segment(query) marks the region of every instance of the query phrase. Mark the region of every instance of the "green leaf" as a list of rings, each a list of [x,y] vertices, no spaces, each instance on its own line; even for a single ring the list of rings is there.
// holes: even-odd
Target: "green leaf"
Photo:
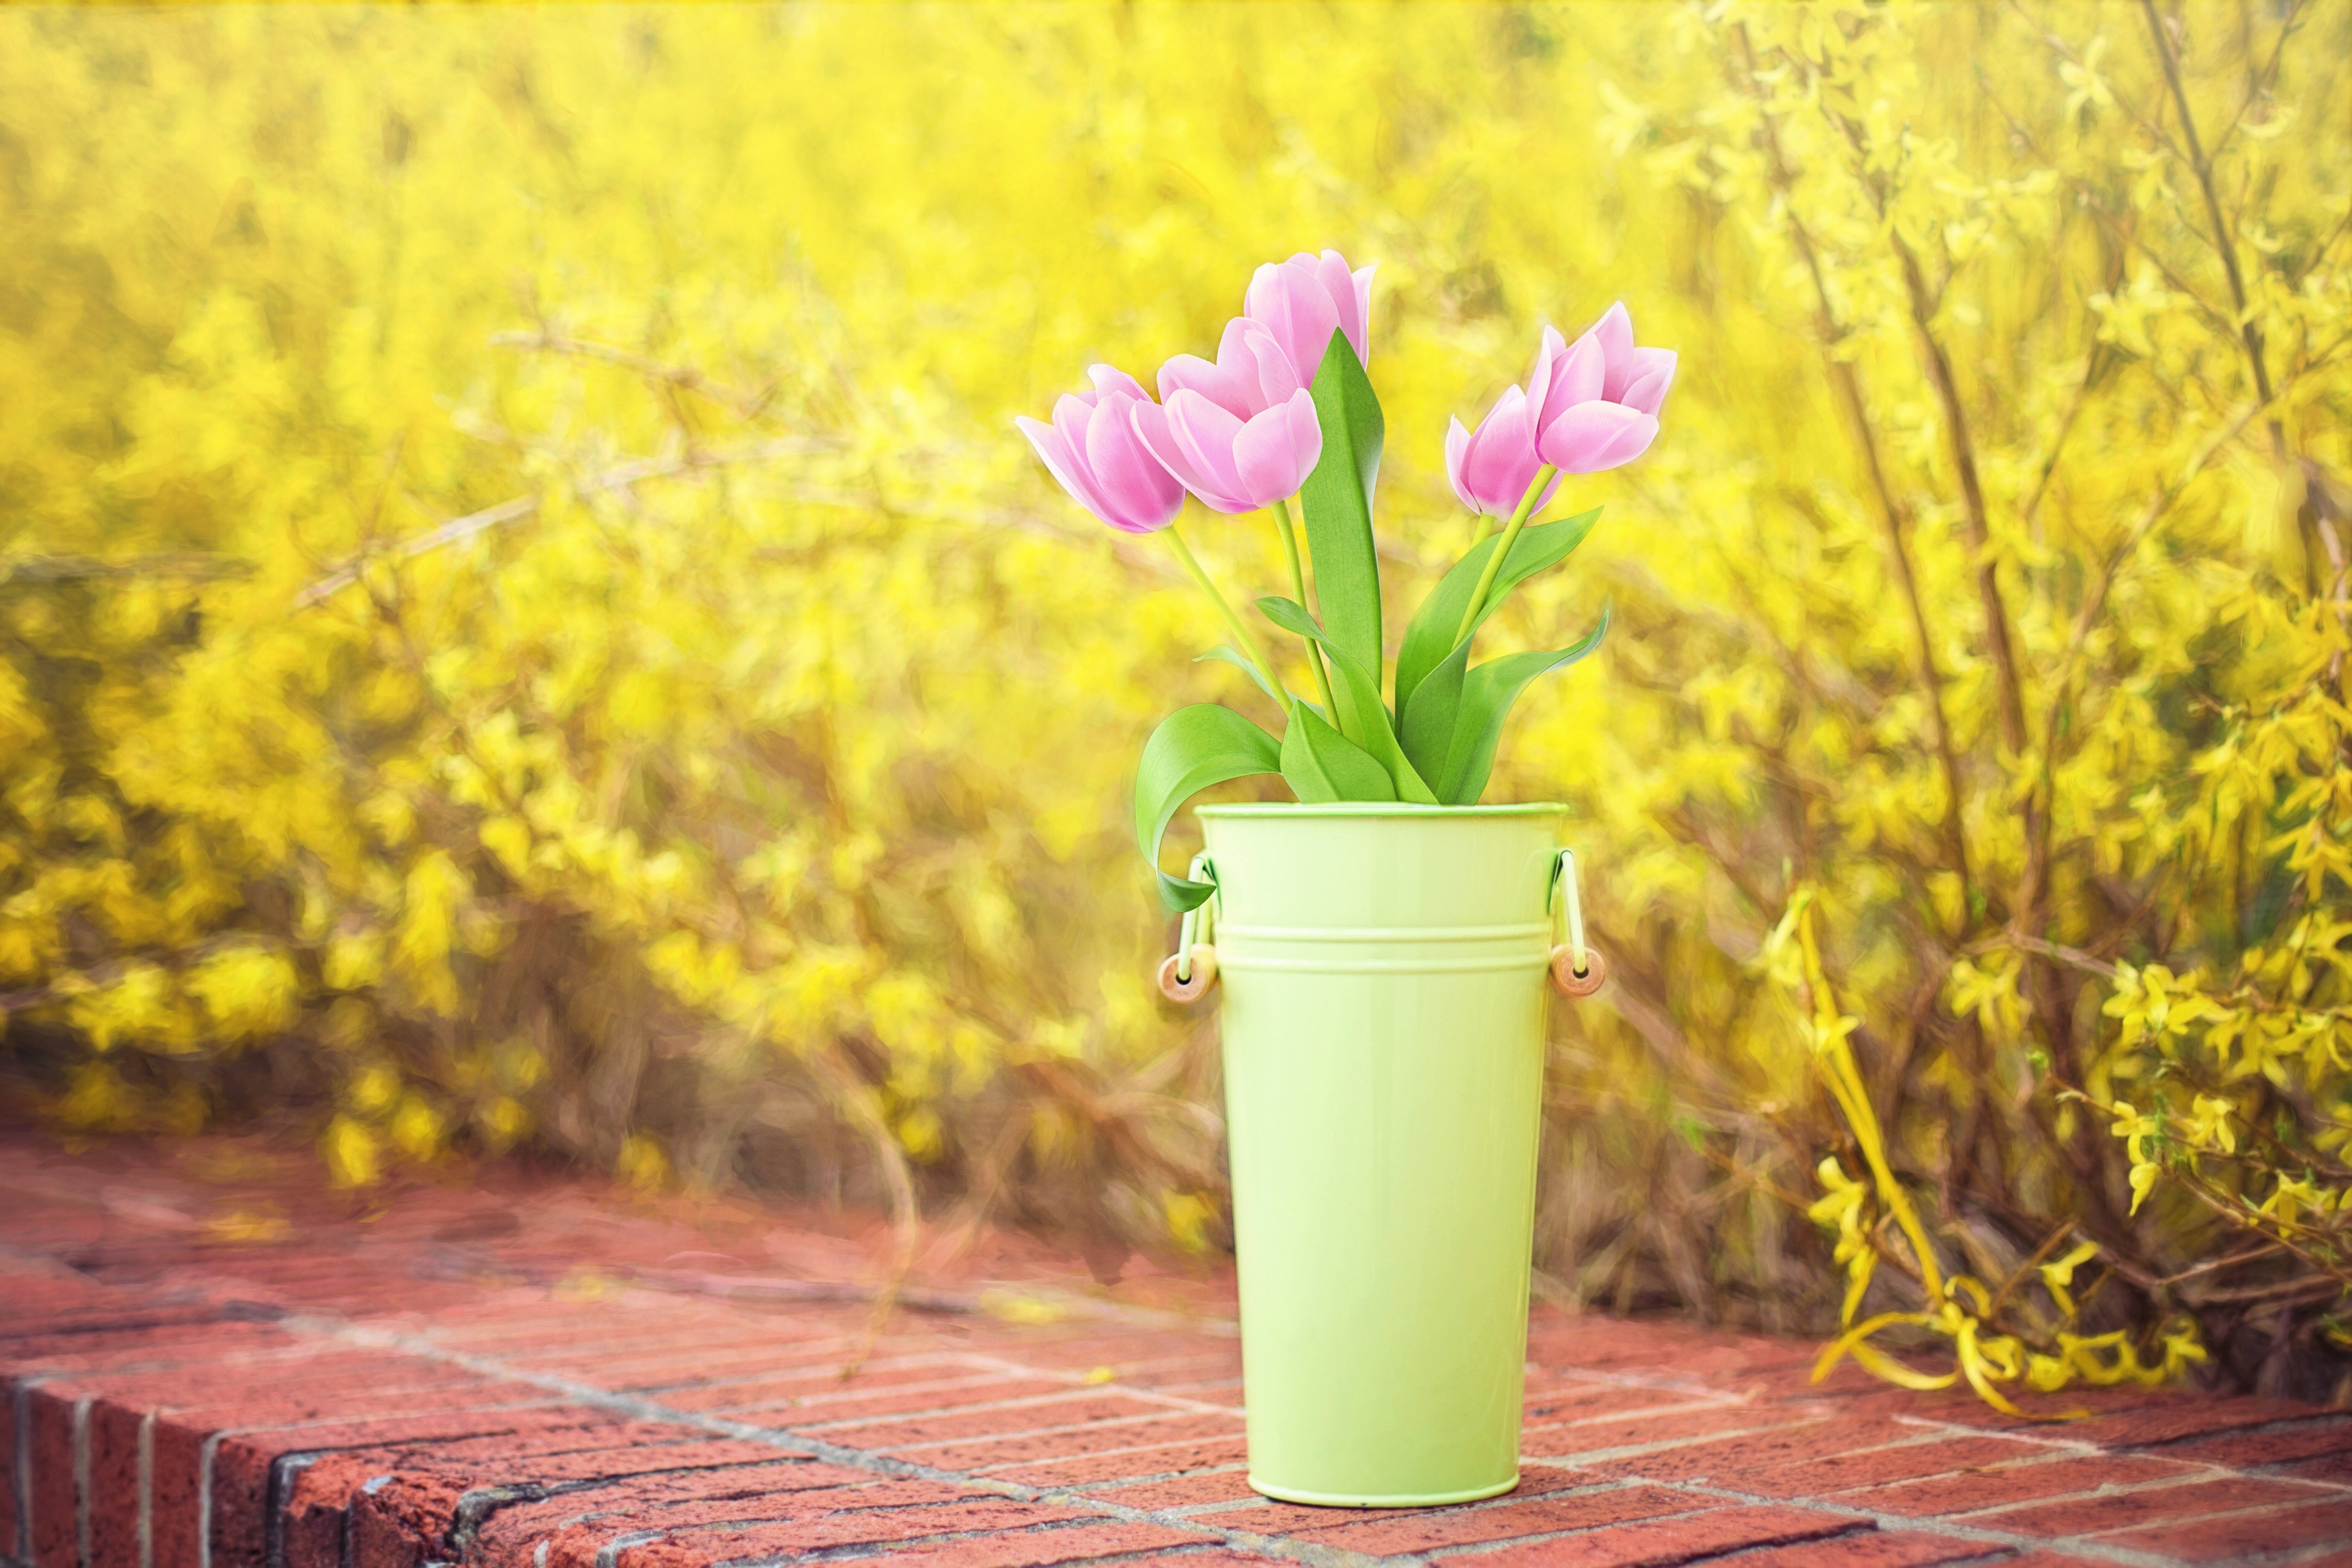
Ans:
[[[1582,659],[1600,644],[1610,624],[1611,612],[1605,605],[1599,624],[1583,639],[1564,650],[1531,652],[1504,656],[1470,669],[1463,682],[1461,697],[1439,792],[1446,804],[1475,805],[1487,782],[1507,714],[1523,690],[1538,676]]]
[[[1465,639],[1412,687],[1402,717],[1401,738],[1406,756],[1425,778],[1443,779],[1455,726],[1471,645]],[[1399,672],[1402,678],[1404,668],[1401,659]]]
[[[1343,702],[1358,719],[1362,735],[1361,748],[1381,765],[1389,777],[1397,800],[1434,806],[1439,801],[1400,746],[1382,702],[1378,681],[1353,655],[1332,640],[1304,608],[1287,598],[1268,595],[1258,600],[1258,607],[1275,625],[1326,647],[1342,675],[1344,696],[1335,693],[1335,702]]]
[[[1228,645],[1221,644],[1208,652],[1196,656],[1192,662],[1221,661],[1234,665],[1244,671],[1256,686],[1286,710],[1292,702],[1302,702],[1319,716],[1323,716],[1322,706],[1286,691],[1276,693],[1267,685],[1265,676],[1255,663]]]
[[[1382,669],[1381,591],[1370,504],[1384,439],[1384,419],[1377,398],[1345,334],[1335,329],[1311,388],[1323,440],[1322,456],[1303,485],[1299,499],[1311,555],[1317,607],[1335,645],[1351,654],[1378,678]]]
[[[1389,801],[1397,799],[1388,772],[1368,753],[1300,704],[1295,706],[1280,748],[1281,772],[1301,801],[1311,803],[1348,800]]]
[[[1396,711],[1401,719],[1410,714],[1417,686],[1454,652],[1460,622],[1500,534],[1489,534],[1453,566],[1415,612],[1399,651],[1396,672]],[[1565,559],[1581,544],[1601,514],[1598,507],[1565,519],[1524,528],[1492,587],[1477,624],[1490,617],[1513,590],[1528,578]]]
[[[1202,789],[1236,778],[1285,771],[1283,748],[1270,734],[1233,710],[1214,704],[1187,706],[1165,718],[1148,739],[1138,768],[1133,818],[1139,847],[1155,872],[1162,902],[1171,911],[1181,912],[1198,905],[1213,892],[1213,884],[1169,876],[1159,869],[1158,853],[1166,826],[1184,801]]]

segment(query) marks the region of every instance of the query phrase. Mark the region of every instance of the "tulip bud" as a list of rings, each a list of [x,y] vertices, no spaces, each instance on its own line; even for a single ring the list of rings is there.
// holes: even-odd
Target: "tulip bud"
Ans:
[[[1326,250],[1317,256],[1299,252],[1285,262],[1258,267],[1245,293],[1244,316],[1268,332],[1286,354],[1300,386],[1311,387],[1335,329],[1343,332],[1360,361],[1369,366],[1370,288],[1375,266],[1350,272],[1344,257],[1336,250]]]
[[[1540,460],[1568,473],[1595,473],[1621,465],[1642,455],[1659,432],[1659,413],[1675,372],[1677,355],[1671,350],[1636,348],[1630,317],[1620,302],[1572,346],[1549,327],[1527,392]]]
[[[1139,442],[1128,411],[1138,404],[1157,409],[1138,382],[1112,367],[1098,364],[1089,370],[1096,390],[1060,397],[1049,423],[1023,416],[1015,421],[1053,475],[1069,495],[1100,520],[1123,532],[1145,535],[1169,526],[1181,508],[1185,488]]]

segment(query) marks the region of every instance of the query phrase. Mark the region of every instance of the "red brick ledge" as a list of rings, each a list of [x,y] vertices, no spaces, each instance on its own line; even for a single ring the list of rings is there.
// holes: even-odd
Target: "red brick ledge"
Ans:
[[[0,1140],[0,1554],[34,1568],[688,1568],[812,1562],[950,1568],[1129,1563],[1442,1563],[1456,1568],[1726,1562],[1752,1568],[2196,1563],[2352,1564],[2352,1417],[2284,1402],[2135,1391],[2095,1399],[2095,1418],[2059,1427],[2011,1421],[1961,1398],[1901,1394],[1854,1375],[1811,1385],[1811,1346],[1653,1323],[1539,1313],[1531,1336],[1524,1484],[1510,1497],[1441,1511],[1349,1511],[1277,1505],[1247,1490],[1229,1281],[1140,1270],[1116,1290],[1018,1239],[989,1237],[960,1265],[942,1264],[872,1337],[872,1239],[828,1232],[823,1217],[634,1199],[597,1186],[485,1171],[468,1186],[412,1188],[359,1214],[292,1158],[245,1155],[202,1180],[188,1157],[121,1147],[70,1158],[22,1135]]]

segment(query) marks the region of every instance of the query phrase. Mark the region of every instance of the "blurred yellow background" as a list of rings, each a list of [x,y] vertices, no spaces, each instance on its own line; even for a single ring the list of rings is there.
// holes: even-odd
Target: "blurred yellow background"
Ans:
[[[2002,1294],[1969,1309],[2066,1359],[2067,1255],[2088,1328],[2123,1332],[2152,1367],[2200,1335],[2238,1381],[2331,1387],[2352,1098],[2352,779],[2342,673],[2352,467],[2352,5],[868,5],[0,10],[0,1080],[10,1105],[74,1134],[260,1124],[318,1143],[341,1183],[448,1176],[479,1154],[537,1147],[649,1183],[731,1183],[969,1223],[983,1214],[1123,1245],[1216,1249],[1224,1236],[1213,1022],[1161,1006],[1149,978],[1171,938],[1123,824],[1136,748],[1167,708],[1244,695],[1238,670],[1187,662],[1223,636],[1156,540],[1113,537],[1065,500],[1012,429],[1104,359],[1139,375],[1213,344],[1255,264],[1328,245],[1378,267],[1370,368],[1390,430],[1378,506],[1394,616],[1475,536],[1444,482],[1443,433],[1528,370],[1542,322],[1576,333],[1616,298],[1682,368],[1651,455],[1562,490],[1559,510],[1607,506],[1592,541],[1497,618],[1499,643],[1554,647],[1614,601],[1609,645],[1522,703],[1486,797],[1572,802],[1612,991],[1558,1020],[1538,1259],[1546,1294],[1801,1329],[1922,1294],[1853,1110],[1824,1092],[1816,1057],[1849,1040],[1874,1119],[1946,1262]],[[1286,580],[1270,529],[1193,510],[1187,532],[1226,584],[1253,595]]]

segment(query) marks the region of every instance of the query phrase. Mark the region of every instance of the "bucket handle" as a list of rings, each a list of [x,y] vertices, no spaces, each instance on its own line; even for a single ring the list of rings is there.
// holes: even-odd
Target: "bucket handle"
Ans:
[[[1605,983],[1609,970],[1603,955],[1587,945],[1575,852],[1563,847],[1555,853],[1547,894],[1548,915],[1554,890],[1559,891],[1567,924],[1567,942],[1555,945],[1550,953],[1549,974],[1553,984],[1564,996],[1573,998],[1592,995]]]
[[[1217,971],[1216,953],[1212,940],[1218,894],[1213,893],[1210,897],[1183,914],[1176,953],[1164,959],[1158,971],[1158,988],[1171,1000],[1184,1005],[1199,999],[1215,981]],[[1189,879],[1216,883],[1213,863],[1205,852],[1194,856],[1188,871]]]

